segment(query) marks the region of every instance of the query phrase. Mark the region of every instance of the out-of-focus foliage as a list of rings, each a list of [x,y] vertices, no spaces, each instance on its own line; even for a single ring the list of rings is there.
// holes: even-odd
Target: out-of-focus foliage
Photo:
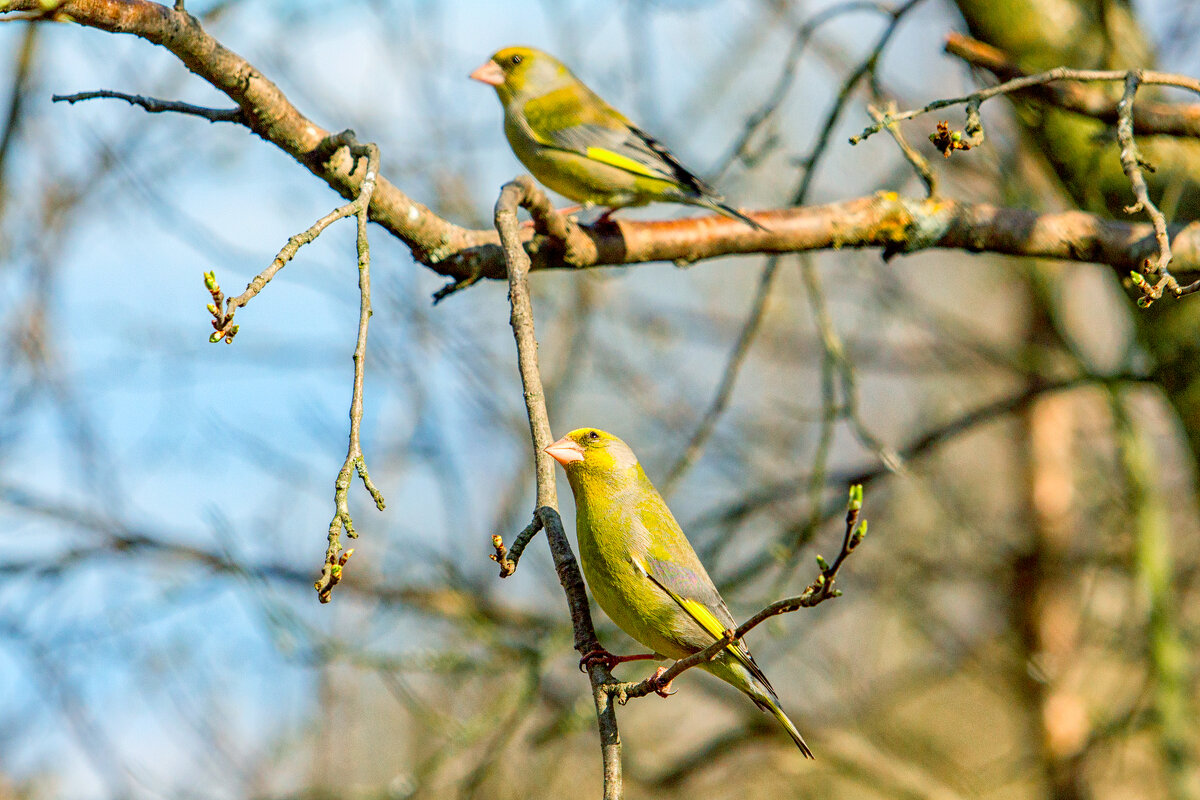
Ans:
[[[355,487],[356,554],[331,606],[319,606],[312,590],[345,444],[357,299],[352,222],[335,225],[243,311],[235,344],[209,346],[202,271],[234,289],[268,264],[280,246],[339,201],[305,171],[242,129],[108,103],[51,104],[50,95],[100,88],[226,106],[166,53],[143,42],[67,25],[0,26],[0,98],[11,99],[0,156],[0,520],[6,533],[0,611],[0,797],[566,797],[599,795],[600,768],[591,700],[576,668],[565,604],[543,544],[534,542],[513,579],[496,580],[488,540],[523,528],[534,498],[528,439],[503,286],[483,283],[430,306],[442,281],[373,229],[374,299],[362,444],[388,506],[383,514]],[[695,671],[676,682],[677,696],[636,700],[620,710],[629,797],[1186,797],[1197,788],[1193,646],[1198,629],[1195,463],[1169,403],[1145,376],[1152,363],[1135,330],[1135,310],[1106,269],[933,252],[883,263],[875,253],[836,252],[784,261],[725,413],[668,498],[738,618],[808,583],[815,553],[836,553],[846,483],[866,472],[871,535],[840,575],[845,597],[759,627],[751,645],[819,759],[806,763],[784,734],[733,690]],[[384,172],[412,196],[459,223],[487,226],[498,187],[520,169],[505,145],[496,101],[465,74],[501,45],[526,42],[559,55],[590,84],[747,208],[776,207],[793,193],[845,80],[867,55],[890,18],[863,5],[820,26],[793,64],[798,78],[737,158],[729,155],[785,70],[795,31],[832,2],[361,2],[341,5],[247,1],[187,5],[222,43],[246,56],[319,123],[380,144]],[[586,423],[619,433],[657,481],[671,471],[711,403],[758,290],[760,258],[533,276],[542,363],[556,435]],[[942,35],[965,25],[953,6],[925,0],[905,15],[869,82],[850,95],[816,164],[810,203],[922,186],[887,136],[851,148],[843,142],[867,122],[866,103],[912,106],[978,86],[977,77],[940,53]],[[1033,108],[987,105],[988,145],[934,165],[948,195],[1033,208],[1065,208],[1069,196],[1020,127]],[[1135,8],[1164,68],[1195,72],[1200,19],[1191,3],[1162,0]],[[615,652],[634,647],[601,618],[603,642]],[[905,129],[923,145],[932,119]],[[688,213],[654,206],[632,216]]]

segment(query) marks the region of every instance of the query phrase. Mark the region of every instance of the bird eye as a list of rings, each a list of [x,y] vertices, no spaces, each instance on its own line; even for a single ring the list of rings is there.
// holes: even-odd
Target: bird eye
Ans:
[[[600,438],[597,432],[593,430],[588,433],[588,439],[594,441]]]
[[[521,63],[523,59],[521,55],[515,54],[510,58],[510,63],[515,66]]]

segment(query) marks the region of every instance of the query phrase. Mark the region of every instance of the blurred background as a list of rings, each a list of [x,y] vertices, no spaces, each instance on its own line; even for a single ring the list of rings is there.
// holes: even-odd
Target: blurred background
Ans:
[[[351,489],[357,552],[329,606],[314,593],[346,438],[358,302],[352,221],[335,224],[241,312],[234,345],[210,345],[204,270],[236,293],[288,240],[342,201],[304,169],[240,127],[142,111],[115,100],[51,104],[50,96],[102,88],[223,107],[230,104],[160,47],[72,25],[0,25],[0,496],[0,798],[599,797],[600,753],[587,681],[577,671],[564,599],[540,538],[511,580],[497,580],[488,538],[524,528],[533,504],[532,461],[503,284],[483,283],[431,305],[443,282],[380,229],[372,228],[374,302],[362,434],[367,463],[389,506],[379,513],[359,484]],[[739,620],[814,578],[816,553],[837,554],[847,483],[865,479],[870,535],[839,577],[845,597],[759,627],[750,644],[819,759],[807,763],[770,718],[698,670],[679,679],[672,699],[644,698],[619,709],[629,798],[1179,798],[1200,796],[1195,720],[1200,548],[1195,469],[1200,448],[1200,298],[1136,309],[1110,268],[933,251],[883,262],[877,252],[828,252],[769,263],[753,257],[533,275],[534,301],[554,434],[594,425],[624,437],[667,497]],[[849,199],[883,189],[920,197],[923,186],[887,135],[847,144],[870,120],[866,105],[912,107],[989,83],[941,50],[949,31],[981,37],[1030,68],[1141,65],[1200,75],[1200,6],[1183,0],[932,0],[872,2],[713,0],[344,2],[187,2],[217,39],[255,64],[317,123],[380,144],[384,173],[411,196],[458,224],[487,227],[499,185],[522,170],[506,146],[494,92],[465,76],[502,45],[543,46],[747,209]],[[903,126],[952,198],[1045,210],[1080,207],[1117,217],[1131,200],[1110,127],[1021,100],[986,104],[987,144],[945,161],[926,143],[935,115]],[[1200,151],[1190,143],[1144,140],[1155,195],[1175,222],[1197,217]],[[602,642],[618,653],[637,647],[598,614]],[[653,219],[690,212],[660,205],[622,214]],[[565,484],[559,489],[570,531],[574,512]],[[617,669],[626,680],[649,672],[637,663]],[[961,128],[961,109],[938,112]]]

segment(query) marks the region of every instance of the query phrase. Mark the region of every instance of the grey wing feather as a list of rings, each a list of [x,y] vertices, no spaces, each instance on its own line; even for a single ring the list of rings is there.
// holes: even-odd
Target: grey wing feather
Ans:
[[[708,185],[688,170],[661,143],[630,123],[618,128],[592,124],[579,124],[554,131],[548,135],[555,146],[585,155],[588,147],[598,147],[631,159],[667,180],[677,183],[698,197],[720,200],[719,195]]]
[[[723,600],[707,574],[698,573],[680,564],[646,557],[646,569],[654,580],[666,589],[677,594],[681,597],[701,603],[728,629],[736,628],[736,623]]]
[[[646,567],[648,577],[665,591],[681,598],[698,602],[706,607],[727,630],[734,630],[737,626],[726,605],[706,573],[697,572],[677,563],[646,558]],[[760,681],[768,691],[774,694],[773,688],[743,642],[738,641],[731,647],[736,649],[740,660],[756,679]],[[702,637],[695,646],[702,648],[717,638],[697,621],[696,627],[701,629]],[[682,609],[690,615],[687,607]]]

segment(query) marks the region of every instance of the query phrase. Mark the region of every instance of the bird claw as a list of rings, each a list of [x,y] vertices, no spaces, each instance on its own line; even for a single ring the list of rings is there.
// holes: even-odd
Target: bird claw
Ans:
[[[666,698],[676,693],[676,691],[671,691],[671,686],[674,680],[668,681],[664,684],[660,684],[660,680],[662,676],[669,669],[666,667],[658,667],[651,680],[655,685],[654,691],[661,697]]]

